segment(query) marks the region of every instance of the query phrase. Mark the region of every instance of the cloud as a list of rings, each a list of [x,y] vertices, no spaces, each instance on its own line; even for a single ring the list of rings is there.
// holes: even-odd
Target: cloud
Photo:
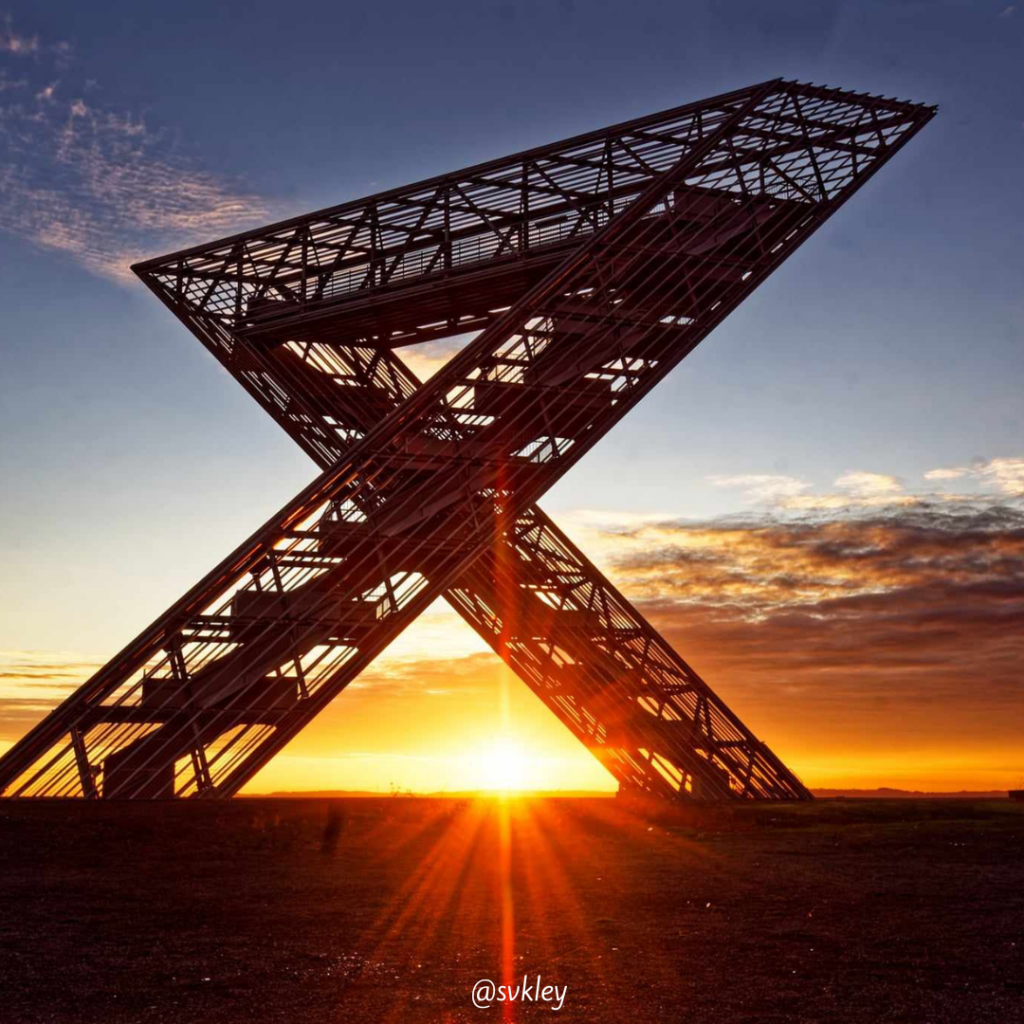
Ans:
[[[734,488],[742,491],[747,500],[772,503],[797,497],[810,488],[810,483],[791,476],[763,474],[748,474],[729,476],[711,476],[707,479],[713,486],[724,488]]]
[[[795,519],[772,516],[728,517],[703,522],[671,521],[641,526],[627,534],[609,534],[606,539],[612,546],[606,555],[618,580],[634,594],[720,605],[746,617],[760,617],[776,608],[819,603],[826,599],[905,588],[943,580],[1001,579],[1008,569],[1024,571],[1024,511],[996,505],[922,503],[912,508],[856,511],[832,515],[818,513]]]
[[[1015,13],[1016,9],[1015,5],[1008,5],[1002,10],[998,16],[1000,18],[1007,18],[1011,16]]]
[[[0,52],[18,57],[26,57],[38,54],[40,50],[39,36],[25,36],[13,31],[11,20],[8,16],[0,30]]]
[[[804,511],[819,510],[835,510],[854,507],[865,507],[914,503],[917,499],[904,493],[904,488],[900,479],[891,475],[852,469],[833,481],[839,492],[820,494],[807,493],[813,488],[811,482],[789,475],[753,474],[730,476],[711,476],[706,479],[714,486],[741,490],[746,501],[782,510]]]
[[[986,500],[955,504],[922,501],[915,505],[788,518],[772,515],[652,524],[605,537],[604,558],[611,576],[709,681],[737,699],[740,712],[748,707],[785,729],[821,730],[827,739],[852,729],[881,730],[900,739],[934,730],[935,743],[950,743],[958,730],[1013,732],[1024,713],[1024,510]]]
[[[0,739],[16,739],[41,717],[66,697],[101,666],[101,661],[74,652],[18,650],[0,650]]]
[[[858,497],[871,498],[878,496],[891,496],[903,493],[903,485],[898,478],[890,475],[861,471],[850,471],[835,480],[835,485]]]
[[[836,479],[833,484],[839,491],[822,494],[803,494],[791,496],[775,502],[776,508],[793,511],[835,510],[917,504],[922,498],[905,493],[903,482],[893,475],[858,470],[847,472]]]
[[[834,490],[815,494],[811,483],[798,477],[772,474],[716,475],[706,478],[714,487],[739,489],[747,502],[781,513],[838,512],[844,510],[907,507],[937,502],[969,501],[986,494],[1016,501],[1024,497],[1024,457],[1001,457],[988,460],[975,459],[968,465],[932,468],[923,474],[923,480],[930,484],[942,485],[955,480],[969,481],[975,486],[972,494],[959,494],[935,488],[908,490],[904,481],[895,475],[863,470],[848,470],[833,481]]]
[[[406,364],[422,382],[428,380],[457,353],[474,339],[481,332],[475,331],[469,333],[407,347],[401,351],[401,357]]]
[[[962,466],[931,469],[924,474],[925,479],[931,481],[945,481],[957,479],[971,479],[979,485],[1011,498],[1024,497],[1024,457],[998,457],[989,460],[977,459],[968,466]]]
[[[1007,496],[1024,496],[1024,458],[995,458],[980,467],[978,471],[982,479],[992,483]]]
[[[63,253],[95,273],[122,282],[132,280],[128,266],[138,259],[232,232],[272,217],[269,205],[243,185],[202,168],[166,131],[151,126],[138,113],[83,99],[92,81],[67,73],[69,44],[42,45],[37,37],[15,34],[9,23],[0,33],[0,59],[13,60],[30,52],[38,58],[24,78],[15,79],[0,66],[0,231],[25,239],[38,248]]]

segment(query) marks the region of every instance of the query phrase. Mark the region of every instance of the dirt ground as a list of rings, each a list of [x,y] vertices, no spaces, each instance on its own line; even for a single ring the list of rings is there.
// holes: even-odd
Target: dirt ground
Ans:
[[[552,1014],[551,1000],[474,1007],[470,992],[480,979],[558,986],[565,995],[557,1019],[603,1022],[935,1022],[941,1024],[1024,1021],[1024,806],[1004,801],[821,801],[809,806],[755,807],[669,819],[640,815],[614,800],[531,799],[459,801],[389,797],[335,801],[238,800],[225,804],[0,804],[0,1018],[5,1022],[289,1022],[530,1020]]]

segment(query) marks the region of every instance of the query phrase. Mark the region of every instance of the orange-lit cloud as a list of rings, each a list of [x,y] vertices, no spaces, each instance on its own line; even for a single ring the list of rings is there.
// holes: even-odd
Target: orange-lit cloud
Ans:
[[[402,350],[401,354],[403,359],[421,381],[426,381],[444,365],[479,332],[458,336],[408,347]]]
[[[101,661],[72,652],[0,650],[0,752],[26,731],[57,704],[70,694],[83,681],[100,667]]]
[[[1010,785],[1024,769],[1024,746],[1018,734],[1024,711],[1024,510],[992,501],[950,502],[915,499],[914,504],[792,516],[763,514],[704,522],[662,521],[600,531],[589,525],[584,543],[599,554],[609,573],[687,658],[759,732],[799,766],[829,764],[832,781],[856,776],[862,785],[893,779],[895,765],[907,759],[918,783],[930,777],[928,765],[959,758],[957,770],[981,786],[991,765],[994,785]],[[875,767],[857,777],[860,760]],[[873,773],[890,756],[881,780]]]

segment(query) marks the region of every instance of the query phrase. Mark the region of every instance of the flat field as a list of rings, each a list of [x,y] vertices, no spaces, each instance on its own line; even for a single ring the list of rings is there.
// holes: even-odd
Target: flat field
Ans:
[[[549,1001],[473,1006],[470,993],[478,979],[558,986],[565,994],[556,1020],[703,1022],[1011,1022],[1024,1020],[1024,806],[1004,801],[822,801],[806,806],[761,806],[667,817],[640,814],[611,799],[452,800],[386,797],[342,800],[241,800],[218,804],[87,805],[82,803],[0,803],[0,1017],[6,1022],[208,1022],[212,1024],[525,1020],[550,1018]]]

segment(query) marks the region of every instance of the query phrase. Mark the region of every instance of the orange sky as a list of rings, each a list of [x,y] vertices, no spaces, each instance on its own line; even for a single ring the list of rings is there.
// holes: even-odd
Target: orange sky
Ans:
[[[872,788],[881,785],[924,790],[1001,789],[1019,785],[1024,769],[1020,724],[1024,719],[1024,515],[1012,502],[920,499],[882,502],[863,496],[840,509],[762,512],[697,522],[659,516],[583,513],[560,517],[576,538],[749,725],[811,786]],[[442,601],[437,604],[252,782],[248,792],[326,788],[433,791],[484,788],[613,790],[613,780],[543,705]],[[71,653],[0,652],[0,742],[13,740],[95,666]]]

